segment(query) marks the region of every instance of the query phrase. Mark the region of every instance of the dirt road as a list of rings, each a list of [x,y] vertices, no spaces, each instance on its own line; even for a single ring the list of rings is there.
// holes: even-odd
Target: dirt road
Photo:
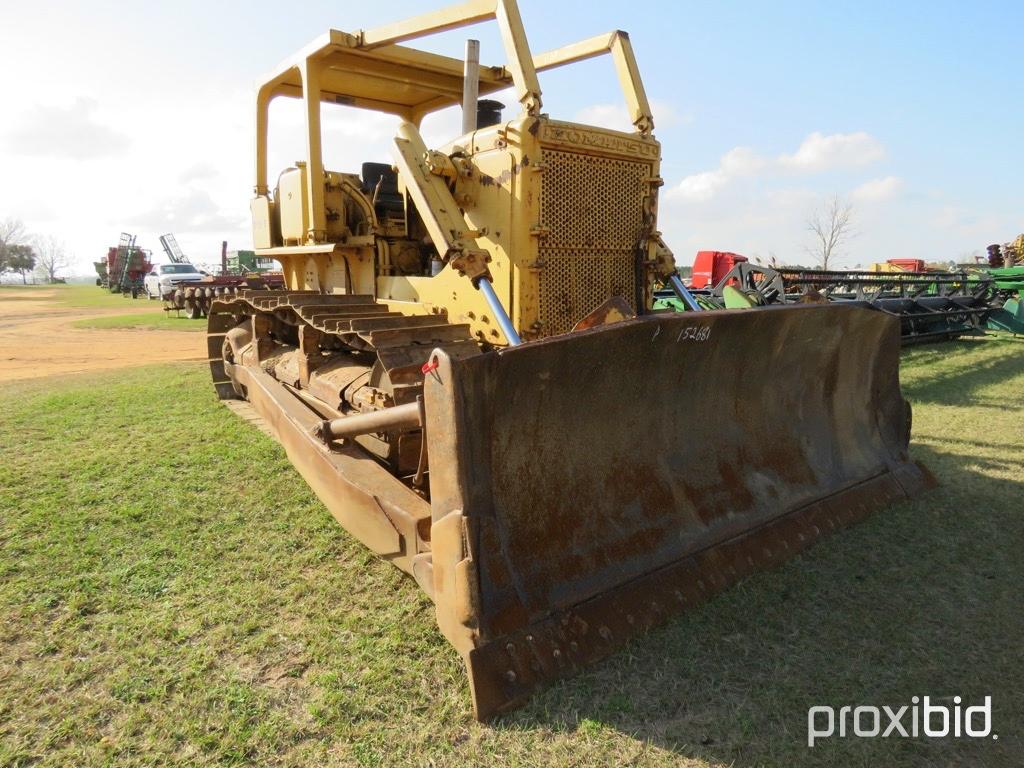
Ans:
[[[156,363],[205,359],[205,339],[202,333],[168,330],[75,328],[73,324],[77,320],[104,316],[157,312],[155,306],[135,303],[125,308],[69,308],[61,299],[62,287],[52,290],[36,288],[23,289],[5,288],[0,293],[0,382],[127,367]]]

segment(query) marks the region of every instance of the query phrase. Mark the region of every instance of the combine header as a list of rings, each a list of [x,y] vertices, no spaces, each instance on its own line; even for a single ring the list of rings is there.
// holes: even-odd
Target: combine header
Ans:
[[[282,262],[285,290],[250,290],[212,301],[208,345],[214,385],[221,399],[247,399],[280,440],[292,462],[340,523],[375,553],[409,574],[434,601],[439,628],[466,661],[475,714],[483,719],[521,703],[535,688],[607,655],[628,639],[757,571],[784,561],[824,535],[927,487],[930,476],[908,458],[910,408],[899,393],[899,319],[854,303],[763,307],[741,311],[652,313],[655,286],[667,281],[684,301],[693,302],[657,229],[660,149],[629,37],[617,31],[541,54],[531,53],[514,0],[480,0],[386,27],[351,33],[331,30],[275,70],[257,90],[253,233],[258,255]],[[622,132],[551,119],[544,108],[537,73],[606,53],[613,60],[635,130]],[[374,110],[398,117],[392,165],[366,162],[358,173],[323,168],[320,114],[325,103]],[[302,162],[272,177],[267,166],[268,104],[278,96],[302,99],[309,152]],[[504,47],[504,66],[479,66],[471,44],[465,61],[415,49],[403,42],[487,20],[497,20]],[[440,147],[427,147],[418,127],[425,115],[462,103],[465,132]],[[476,99],[507,88],[519,104],[510,118]]]
[[[779,269],[789,300],[800,302],[816,297],[835,302],[864,302],[870,307],[899,317],[903,344],[952,339],[962,335],[982,333],[995,295],[992,280],[974,278],[966,272],[931,272],[919,271],[870,272]]]
[[[981,279],[991,279],[995,286],[997,297],[997,305],[988,317],[988,327],[993,330],[1007,331],[1016,335],[1024,335],[1024,285],[1024,265],[1018,266],[989,269],[982,274]],[[1024,252],[1024,244],[1020,248]],[[1024,239],[1023,235],[1018,240]]]
[[[907,271],[911,268],[923,268],[923,263],[913,260],[893,260],[870,271],[824,270],[763,266],[751,263],[743,256],[726,252],[700,251],[694,263],[691,287],[694,300],[705,309],[732,309],[781,304],[842,303],[866,307],[899,318],[903,344],[952,339],[962,335],[983,333],[991,313],[1002,305],[1003,298],[995,281],[990,275],[969,272]],[[688,307],[669,286],[657,293],[657,307],[685,311]]]

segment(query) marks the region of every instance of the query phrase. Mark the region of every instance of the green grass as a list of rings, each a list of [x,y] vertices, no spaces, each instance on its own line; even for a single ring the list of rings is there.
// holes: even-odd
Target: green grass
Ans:
[[[93,308],[109,308],[136,309],[151,304],[155,309],[157,302],[150,302],[143,296],[133,300],[130,296],[111,292],[107,289],[91,284],[62,284],[48,285],[40,284],[34,285],[4,284],[1,288],[13,294],[24,292],[22,296],[12,295],[5,295],[0,298],[5,301],[22,298],[26,300],[39,300],[31,292],[53,292],[57,304],[72,308],[84,309]]]
[[[178,316],[174,313],[163,312],[162,308],[155,312],[124,315],[106,316],[77,320],[72,323],[75,327],[84,328],[107,329],[128,329],[206,331],[206,319],[190,320],[183,315]]]
[[[378,560],[336,525],[272,441],[216,403],[201,365],[162,366],[50,383],[38,381],[5,386],[0,421],[0,765],[88,766],[111,765],[453,765],[1017,766],[1024,762],[1021,650],[1024,579],[1024,343],[993,340],[927,346],[905,353],[904,390],[915,406],[915,454],[939,476],[943,487],[830,538],[778,569],[755,577],[634,643],[605,662],[536,696],[527,707],[487,727],[472,721],[462,664],[434,627],[431,605],[410,579]],[[814,704],[894,704],[921,695],[992,697],[997,740],[831,740],[810,751],[805,746],[807,708]]]
[[[12,294],[24,292],[24,296],[8,295],[0,297],[5,301],[21,298],[28,300],[39,300],[31,292],[53,292],[56,303],[65,307],[85,309],[92,308],[119,308],[124,309],[144,307],[151,303],[143,295],[133,300],[130,296],[111,292],[107,289],[91,284],[57,284],[51,285],[39,284],[33,285],[5,284],[0,287]],[[156,307],[157,303],[152,301],[152,306]]]
[[[142,295],[137,299],[133,299],[128,295],[117,293],[112,293],[107,289],[92,285],[63,285],[61,286],[46,286],[56,290],[58,299],[63,305],[74,308],[113,308],[130,309],[147,308],[148,304],[157,307],[157,302],[151,302]]]
[[[3,301],[18,300],[39,301],[33,294],[34,290],[54,292],[50,300],[55,306],[76,309],[122,309],[132,314],[90,317],[72,322],[75,327],[105,329],[154,329],[203,331],[206,327],[206,320],[189,320],[182,315],[163,311],[163,303],[149,300],[144,297],[134,300],[127,296],[113,293],[93,285],[72,284],[68,285],[3,286],[9,288],[29,289],[26,293],[11,292],[15,295],[0,296]]]

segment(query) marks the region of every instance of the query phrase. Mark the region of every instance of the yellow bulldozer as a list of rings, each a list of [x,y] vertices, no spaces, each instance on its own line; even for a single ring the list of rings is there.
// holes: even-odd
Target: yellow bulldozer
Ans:
[[[331,30],[280,66],[257,88],[255,190],[251,205],[256,255],[281,262],[285,290],[250,290],[212,302],[207,349],[218,396],[247,400],[284,446],[291,461],[341,525],[382,558],[411,575],[435,605],[438,625],[467,666],[475,716],[483,720],[522,702],[538,687],[605,656],[630,638],[757,570],[782,562],[824,535],[929,485],[929,474],[908,458],[910,410],[899,389],[899,319],[855,305],[786,305],[730,311],[701,311],[680,280],[656,222],[661,150],[629,37],[619,30],[538,55],[531,52],[515,0],[476,0],[385,27],[351,33]],[[625,132],[561,121],[543,112],[538,73],[604,54],[611,56],[634,128]],[[358,173],[323,168],[321,104],[339,104],[398,116],[391,163],[365,162]],[[270,102],[278,96],[302,100],[307,154],[269,185],[267,140]],[[462,59],[408,47],[409,40],[486,21],[498,23],[506,63],[483,67],[471,40]],[[462,104],[463,133],[442,146],[427,147],[419,128],[425,115]],[[670,285],[693,312],[654,312],[653,292]],[[517,113],[504,119],[489,95],[512,89]]]

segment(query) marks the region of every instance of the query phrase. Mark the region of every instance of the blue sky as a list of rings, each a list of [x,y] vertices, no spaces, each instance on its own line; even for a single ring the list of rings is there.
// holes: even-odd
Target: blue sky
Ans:
[[[857,233],[840,261],[849,266],[895,257],[957,260],[1024,231],[1024,77],[1018,42],[1024,23],[1024,3],[706,3],[540,2],[521,0],[522,15],[535,53],[618,27],[629,30],[656,114],[657,134],[663,145],[665,186],[660,225],[682,264],[700,247],[806,262],[806,214],[832,193],[853,201]],[[124,228],[138,233],[142,244],[157,248],[157,235],[171,229],[196,260],[213,259],[224,237],[235,247],[248,246],[247,213],[251,188],[251,88],[260,75],[329,27],[354,31],[430,10],[432,3],[274,2],[75,3],[40,0],[8,9],[0,36],[0,65],[8,98],[0,131],[0,217],[19,216],[36,232],[61,236],[83,273]],[[542,76],[546,109],[555,117],[621,123],[621,99],[610,63],[602,59]],[[386,159],[392,123],[364,115],[331,116],[327,162],[339,170],[356,169],[361,159]],[[300,135],[297,111],[276,106],[272,167],[292,162]],[[493,26],[472,28],[488,63],[502,58]],[[458,56],[467,31],[433,37],[427,47]],[[449,115],[432,122],[432,135],[440,140],[458,121]]]

